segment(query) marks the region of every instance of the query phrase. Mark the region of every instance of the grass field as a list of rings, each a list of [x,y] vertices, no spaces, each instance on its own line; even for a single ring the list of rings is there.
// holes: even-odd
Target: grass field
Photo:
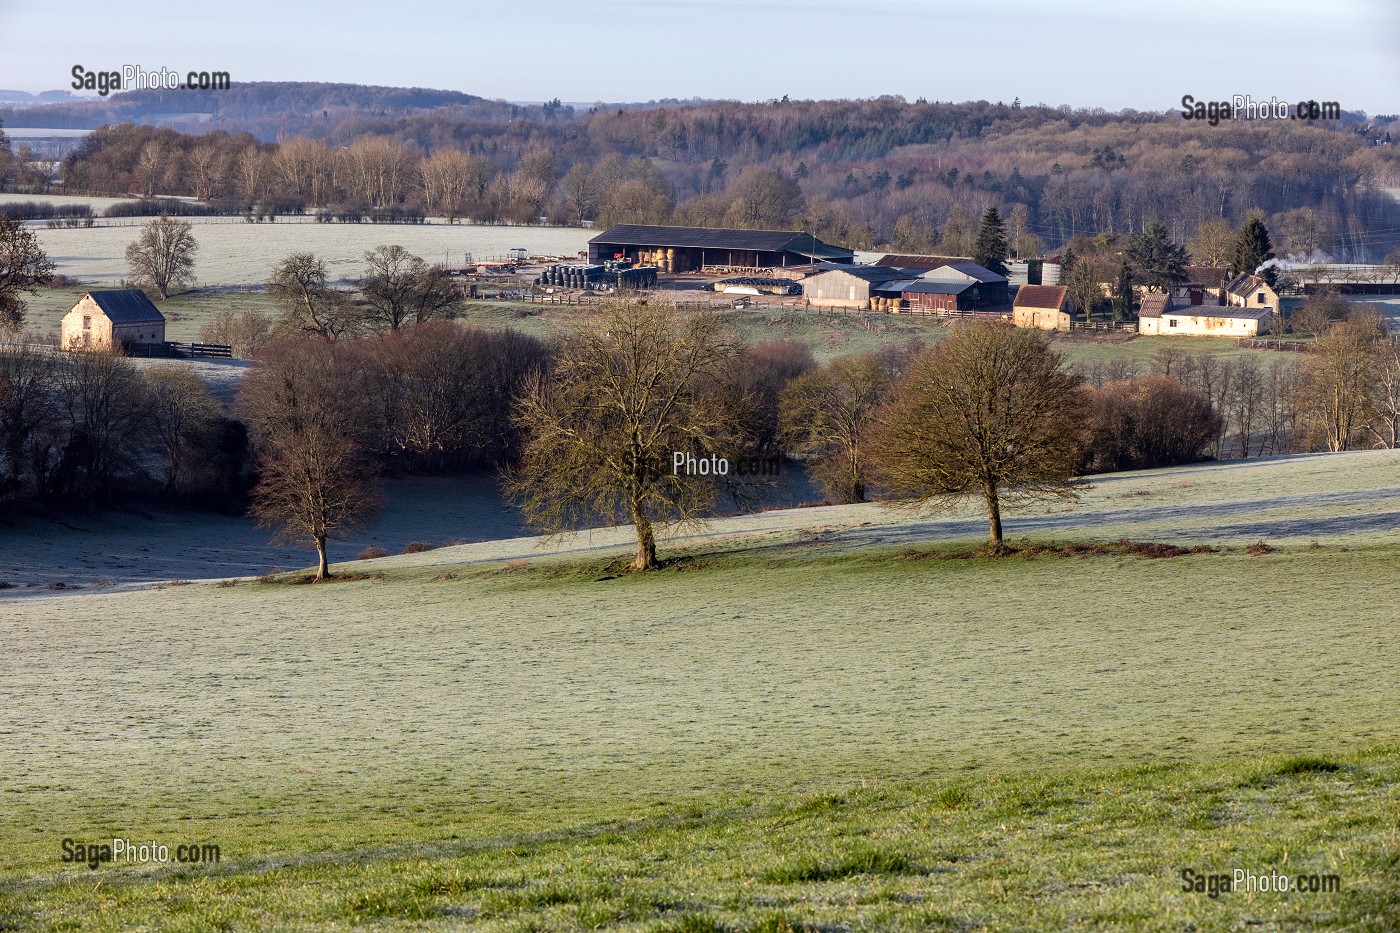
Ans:
[[[1018,540],[1103,541],[1117,536],[1212,543],[1217,550],[1177,557],[1025,555],[995,562],[970,556],[971,515],[930,521],[857,506],[736,519],[683,549],[662,573],[617,576],[620,537],[599,536],[596,550],[526,557],[505,541],[353,565],[368,576],[317,587],[247,583],[0,601],[0,710],[0,928],[479,926],[485,929],[923,929],[1087,927],[1384,929],[1400,908],[1400,833],[1394,819],[1400,763],[1393,571],[1400,552],[1395,454],[1371,453],[1107,477],[1072,511],[1024,512],[1008,528]],[[63,837],[220,844],[218,867],[75,867],[58,861]],[[1341,893],[1218,897],[1182,893],[1179,871],[1335,872]],[[1259,535],[1276,549],[1246,548]]]

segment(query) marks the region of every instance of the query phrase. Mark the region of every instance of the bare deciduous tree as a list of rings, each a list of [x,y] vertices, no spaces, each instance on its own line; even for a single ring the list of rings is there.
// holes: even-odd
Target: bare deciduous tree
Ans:
[[[310,253],[293,253],[275,267],[268,283],[268,292],[284,311],[280,329],[288,335],[313,334],[329,340],[353,334],[357,324],[356,317],[345,296],[329,285],[324,261]]]
[[[380,246],[365,253],[366,269],[358,284],[367,304],[365,319],[372,328],[381,331],[394,331],[408,323],[422,323],[436,319],[451,319],[461,306],[461,294],[441,265],[429,265],[397,244]]]
[[[865,442],[870,419],[882,402],[890,384],[889,376],[878,360],[869,355],[840,357],[826,367],[810,371],[794,379],[782,393],[781,418],[784,436],[790,451],[810,464],[810,474],[827,495],[841,502],[864,502],[866,495],[868,467]]]
[[[251,358],[272,338],[273,324],[269,318],[256,309],[246,309],[240,312],[227,309],[220,312],[208,323],[201,328],[200,340],[205,343],[229,346],[234,357],[246,359]]]
[[[357,372],[346,363],[347,352],[340,345],[309,337],[270,344],[240,387],[237,408],[249,425],[259,457],[259,480],[252,497],[252,512],[262,525],[277,528],[277,540],[314,545],[318,560],[316,580],[330,576],[327,542],[345,535],[369,522],[379,510],[379,496],[374,484],[374,465],[367,456],[361,439],[366,421]]]
[[[1365,422],[1374,373],[1375,360],[1371,352],[1374,335],[1363,325],[1351,322],[1334,325],[1316,339],[1316,350],[1304,361],[1300,404],[1304,410],[1312,437],[1331,451],[1348,450]]]
[[[55,267],[39,244],[37,236],[17,219],[0,215],[0,335],[15,335],[23,328],[26,312],[26,304],[20,296],[21,291],[37,295],[37,286],[46,285],[52,276]]]
[[[921,354],[906,377],[893,391],[891,401],[877,417],[871,450],[878,477],[894,493],[917,505],[930,505],[972,496],[982,498],[987,510],[990,554],[1005,553],[1000,507],[1005,501],[1075,497],[1074,476],[1086,423],[1087,402],[1079,379],[1069,373],[1042,333],[1000,324],[979,322],[958,326],[948,338]]]
[[[516,416],[524,437],[522,459],[507,484],[530,522],[556,532],[599,518],[632,519],[636,533],[635,571],[657,568],[655,529],[701,519],[717,500],[718,486],[702,477],[675,474],[674,453],[698,458],[716,453],[732,429],[724,410],[707,397],[710,382],[719,382],[738,347],[715,316],[705,313],[682,315],[672,306],[627,301],[610,306],[598,319],[576,329],[560,343],[551,372],[533,379],[523,393]]]
[[[198,245],[189,222],[163,215],[146,224],[137,240],[127,246],[126,255],[132,281],[140,287],[154,289],[162,300],[167,298],[171,289],[183,287],[194,281],[193,271]]]
[[[151,426],[166,464],[165,490],[172,493],[179,488],[188,450],[196,438],[211,427],[221,414],[220,407],[204,381],[187,366],[179,364],[160,364],[146,369],[142,375],[145,385]]]

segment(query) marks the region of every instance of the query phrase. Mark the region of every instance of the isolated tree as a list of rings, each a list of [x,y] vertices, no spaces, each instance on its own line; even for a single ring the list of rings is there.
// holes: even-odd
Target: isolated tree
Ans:
[[[1135,271],[1135,280],[1147,286],[1162,290],[1185,281],[1186,273],[1187,254],[1184,248],[1171,242],[1164,226],[1154,221],[1148,225],[1144,233],[1130,238],[1127,251],[1127,258]]]
[[[1236,243],[1231,266],[1233,275],[1258,274],[1272,287],[1276,284],[1277,273],[1274,267],[1270,266],[1260,271],[1259,267],[1275,257],[1271,239],[1262,219],[1256,215],[1248,220],[1240,231]]]
[[[328,285],[327,273],[324,261],[310,253],[293,253],[275,267],[267,284],[268,292],[283,311],[281,330],[288,335],[314,334],[327,340],[350,335],[355,331],[357,322],[352,308],[344,295]]]
[[[165,490],[172,493],[179,488],[188,451],[199,436],[208,431],[221,415],[220,407],[204,381],[187,366],[176,364],[160,364],[146,369],[141,376],[145,384],[151,428],[160,448],[165,464]]]
[[[980,497],[987,509],[990,554],[1005,553],[1001,513],[1003,503],[1031,499],[1075,497],[1073,478],[1085,425],[1086,402],[1079,378],[1067,372],[1062,360],[1039,331],[988,322],[963,324],[916,359],[907,377],[893,391],[891,400],[878,417],[871,450],[878,477],[893,494],[920,506]]]
[[[973,246],[972,255],[975,263],[991,271],[1003,276],[1007,274],[1008,242],[1005,226],[996,207],[992,206],[985,211],[981,218],[979,231]]]
[[[53,274],[54,266],[40,246],[36,235],[17,219],[0,215],[0,336],[17,334],[23,327],[27,305],[19,295],[23,292],[37,295],[37,286],[47,285]]]
[[[399,245],[383,245],[365,253],[366,269],[358,284],[366,303],[365,320],[374,329],[381,331],[394,331],[407,324],[454,317],[462,301],[461,295],[444,269],[437,265],[431,266]]]
[[[162,300],[167,298],[172,289],[186,286],[194,280],[193,272],[198,245],[189,222],[163,215],[146,224],[137,240],[127,246],[126,255],[132,282],[139,287],[154,289]]]
[[[262,526],[276,528],[276,540],[314,546],[318,560],[316,581],[330,576],[327,541],[343,537],[373,520],[381,501],[374,483],[375,466],[366,454],[362,438],[367,420],[357,371],[346,363],[348,352],[336,344],[308,336],[269,344],[241,384],[236,408],[249,427],[258,457],[258,482],[253,491],[251,512]]]
[[[1197,264],[1216,267],[1228,265],[1233,257],[1238,237],[1237,231],[1228,221],[1217,219],[1204,222],[1197,227],[1195,234],[1187,241],[1187,250],[1191,260]]]
[[[782,394],[781,411],[782,435],[789,451],[809,464],[811,477],[829,497],[845,503],[865,502],[868,480],[868,460],[865,445],[870,420],[884,399],[890,385],[890,377],[878,360],[869,354],[839,357],[826,367],[808,372],[792,381]]]
[[[519,465],[507,483],[529,521],[555,533],[598,518],[632,519],[636,534],[635,571],[657,568],[655,529],[700,520],[717,501],[718,485],[707,477],[675,474],[673,454],[698,458],[717,454],[735,430],[723,408],[708,396],[711,386],[720,383],[738,348],[716,317],[708,313],[679,314],[674,307],[654,303],[622,302],[610,306],[599,318],[575,329],[560,342],[550,373],[533,378],[523,391],[516,416],[524,440]]]

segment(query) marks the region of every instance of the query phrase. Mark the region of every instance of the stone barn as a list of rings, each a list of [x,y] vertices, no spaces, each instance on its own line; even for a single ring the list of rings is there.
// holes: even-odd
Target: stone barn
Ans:
[[[65,349],[102,349],[134,344],[156,344],[165,342],[165,317],[142,291],[134,289],[96,291],[85,294],[63,318],[61,324],[61,346]]]
[[[1068,311],[1067,287],[1061,286],[1039,285],[1022,285],[1017,291],[1013,304],[1013,320],[1014,326],[1064,331],[1070,330],[1071,317]]]

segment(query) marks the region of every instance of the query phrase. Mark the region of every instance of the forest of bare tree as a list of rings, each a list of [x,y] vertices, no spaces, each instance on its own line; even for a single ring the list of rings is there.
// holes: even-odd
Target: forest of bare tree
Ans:
[[[341,106],[295,117],[276,117],[276,94],[251,119],[225,121],[253,131],[188,133],[143,125],[116,124],[95,132],[62,165],[62,191],[104,195],[191,195],[238,210],[320,211],[327,220],[355,219],[370,211],[511,223],[658,223],[799,228],[859,249],[887,245],[901,251],[964,251],[975,230],[970,220],[995,205],[1008,220],[1011,245],[1020,254],[1058,250],[1074,235],[1141,233],[1155,220],[1182,244],[1211,222],[1238,225],[1252,214],[1263,214],[1281,255],[1325,255],[1340,261],[1377,261],[1400,242],[1400,203],[1384,190],[1400,185],[1400,155],[1385,140],[1397,119],[1350,117],[1332,124],[1231,121],[1215,126],[1181,119],[1178,113],[1119,112],[980,102],[956,104],[905,100],[716,102],[640,107],[529,107],[481,102],[381,109]],[[18,159],[10,159],[10,187],[19,187]],[[31,176],[25,189],[44,193]]]

